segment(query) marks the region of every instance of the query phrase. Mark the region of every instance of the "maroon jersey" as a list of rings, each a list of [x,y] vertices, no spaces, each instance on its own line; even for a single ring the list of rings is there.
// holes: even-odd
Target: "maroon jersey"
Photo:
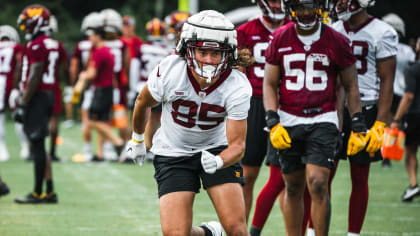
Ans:
[[[79,59],[80,65],[81,66],[80,68],[86,67],[89,57],[92,46],[92,43],[88,40],[83,40],[79,42],[78,42],[73,52],[72,57]]]
[[[59,44],[58,52],[59,54],[58,63],[56,64],[61,65],[62,63],[66,63],[68,60],[67,52],[65,50],[63,46],[60,42],[58,42]],[[59,88],[60,86],[60,82],[58,70],[56,70],[55,75],[55,81],[54,85]]]
[[[336,96],[336,79],[338,71],[352,65],[356,62],[356,58],[352,53],[349,40],[339,33],[327,26],[322,24],[320,39],[309,46],[305,46],[298,37],[293,24],[290,24],[274,33],[274,37],[266,52],[266,62],[275,65],[279,65],[281,76],[279,84],[279,108],[283,111],[301,117],[310,117],[335,110]]]
[[[23,49],[24,48],[20,45],[14,42],[10,41],[0,41],[0,85],[5,85],[9,86],[13,83],[13,79],[16,68],[16,56],[22,53]],[[0,86],[1,87],[0,89],[2,90],[6,87]]]
[[[107,47],[102,47],[98,49],[93,49],[92,54],[92,56],[88,66],[90,67],[94,67],[96,69],[97,73],[96,72],[96,77],[93,81],[93,86],[98,87],[111,87],[112,85],[113,72],[114,64],[114,57],[109,48]]]
[[[118,40],[105,41],[105,46],[109,48],[114,58],[114,65],[113,70],[116,76],[116,78],[118,82],[119,87],[124,87],[126,86],[128,82],[124,69],[124,59],[127,46],[125,42],[120,39],[116,39]]]
[[[42,35],[27,44],[24,53],[22,70],[23,82],[24,89],[26,89],[26,85],[29,74],[30,66],[35,63],[43,62],[44,66],[42,74],[42,78],[39,84],[37,91],[41,91],[52,90],[56,81],[58,67],[60,55],[60,43],[46,35]]]
[[[248,78],[252,86],[253,90],[253,97],[262,98],[262,87],[264,75],[264,68],[266,60],[265,55],[265,51],[267,48],[272,37],[271,36],[274,30],[271,29],[264,25],[261,18],[257,18],[253,20],[243,24],[237,28],[237,33],[238,47],[242,49],[246,48],[250,50],[255,60],[255,63],[248,67],[246,71],[247,78]],[[288,24],[290,20],[286,18],[285,19],[284,25]]]

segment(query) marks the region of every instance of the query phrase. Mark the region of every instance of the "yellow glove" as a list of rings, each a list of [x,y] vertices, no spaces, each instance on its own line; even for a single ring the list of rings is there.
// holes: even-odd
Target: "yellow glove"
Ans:
[[[348,141],[347,154],[349,156],[355,155],[356,154],[364,149],[366,145],[366,135],[363,133],[358,133],[351,131],[351,133]]]
[[[384,134],[386,124],[383,122],[379,121],[375,121],[374,125],[371,127],[366,136],[366,141],[368,144],[366,150],[369,153],[374,153],[376,152],[382,147]]]
[[[291,140],[286,129],[279,123],[277,125],[273,126],[270,132],[270,140],[274,148],[275,147],[277,149],[283,149],[290,148],[291,146]]]

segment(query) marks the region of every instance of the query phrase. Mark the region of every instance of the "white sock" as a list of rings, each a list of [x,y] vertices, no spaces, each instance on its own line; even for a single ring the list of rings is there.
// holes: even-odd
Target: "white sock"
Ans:
[[[23,125],[21,123],[15,122],[15,131],[22,143],[24,143],[22,142],[28,143],[28,139],[27,139],[26,135],[23,130]]]
[[[0,113],[0,143],[5,143],[5,115],[4,113]]]
[[[315,232],[313,228],[308,228],[307,230],[307,234],[305,235],[310,236],[315,236]]]
[[[360,234],[356,233],[354,233],[348,232],[347,236],[360,236]]]

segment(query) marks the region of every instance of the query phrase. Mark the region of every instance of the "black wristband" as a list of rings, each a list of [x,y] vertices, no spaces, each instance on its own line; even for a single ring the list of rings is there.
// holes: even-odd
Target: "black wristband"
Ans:
[[[267,126],[267,127],[271,129],[273,127],[279,123],[280,121],[279,115],[275,111],[271,110],[268,110],[265,114],[265,118]]]
[[[356,112],[351,119],[351,128],[353,132],[360,133],[366,133],[367,131],[367,127],[365,123],[364,115],[360,112]]]

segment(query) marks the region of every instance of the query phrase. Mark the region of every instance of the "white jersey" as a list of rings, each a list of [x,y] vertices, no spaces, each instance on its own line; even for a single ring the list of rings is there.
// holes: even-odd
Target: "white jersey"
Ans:
[[[375,61],[395,56],[397,54],[398,36],[395,30],[389,25],[384,22],[373,17],[371,17],[362,25],[355,29],[350,29],[347,22],[339,21],[333,24],[332,27],[337,31],[343,34],[351,41],[353,52],[357,59],[356,65],[358,73],[358,81],[360,96],[362,101],[375,101],[379,99],[380,80],[377,74]]]
[[[153,145],[151,150],[155,155],[172,156],[191,156],[195,153],[212,148],[228,144],[227,142],[225,122],[226,118],[234,120],[242,120],[247,118],[250,105],[250,98],[252,94],[252,89],[247,78],[243,73],[236,70],[229,71],[219,78],[217,82],[205,89],[200,89],[198,83],[192,76],[191,72],[187,68],[186,61],[177,55],[170,55],[163,60],[151,73],[147,82],[148,88],[153,98],[162,104],[161,126],[153,138]]]
[[[405,81],[404,72],[409,65],[410,63],[414,63],[415,59],[415,53],[411,47],[405,44],[399,42],[398,47],[395,76],[394,85],[394,94],[396,94],[402,97],[404,95],[405,87]]]

